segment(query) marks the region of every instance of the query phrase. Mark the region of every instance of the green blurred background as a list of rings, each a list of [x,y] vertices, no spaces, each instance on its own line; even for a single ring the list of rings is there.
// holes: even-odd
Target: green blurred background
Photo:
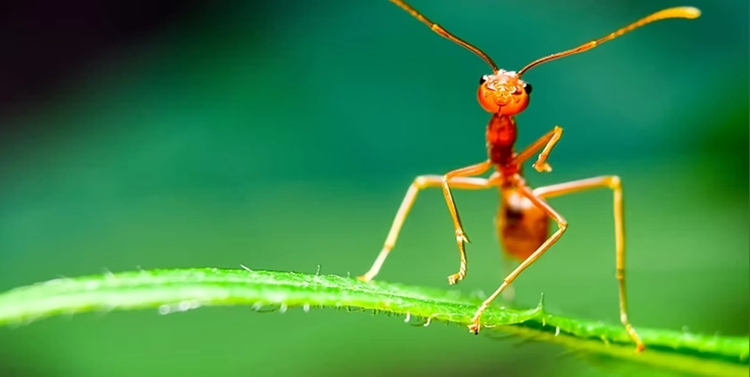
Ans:
[[[481,59],[434,34],[388,1],[288,1],[278,2],[131,3],[85,12],[62,5],[32,11],[4,27],[9,59],[40,48],[29,35],[47,39],[45,60],[18,68],[27,75],[59,61],[73,61],[64,74],[4,93],[0,163],[0,290],[58,277],[147,268],[211,267],[267,269],[354,275],[364,272],[374,260],[407,187],[417,174],[440,174],[485,159],[484,128],[489,117],[475,102],[476,81],[489,70]],[[635,325],[731,335],[748,335],[748,2],[693,0],[689,5],[665,0],[573,1],[413,1],[414,6],[461,37],[483,48],[504,68],[516,70],[533,59],[596,38],[664,6],[695,5],[704,12],[698,21],[670,20],[653,24],[587,53],[541,66],[525,76],[535,89],[529,110],[519,117],[521,146],[529,143],[559,123],[567,132],[550,158],[552,174],[527,173],[531,184],[541,185],[605,174],[621,174],[625,188],[631,318]],[[558,346],[474,337],[455,326],[411,327],[398,318],[324,310],[256,315],[250,308],[211,308],[166,316],[149,311],[56,318],[18,328],[0,328],[0,376],[263,375],[492,375],[515,376],[625,375],[645,371],[617,362],[569,354]],[[534,307],[543,291],[550,312],[618,323],[610,193],[602,190],[554,199],[553,204],[572,224],[562,241],[516,282],[517,306]],[[458,264],[450,219],[438,189],[422,193],[379,279],[443,288]],[[467,293],[492,291],[502,279],[501,260],[492,221],[499,200],[496,191],[455,193],[469,237],[469,276],[459,287]],[[86,55],[61,43],[80,40],[101,42]],[[82,27],[87,22],[101,26],[100,34]]]

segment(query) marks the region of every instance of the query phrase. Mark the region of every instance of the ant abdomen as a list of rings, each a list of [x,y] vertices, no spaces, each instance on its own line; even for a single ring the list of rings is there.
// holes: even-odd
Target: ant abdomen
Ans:
[[[549,230],[550,220],[546,213],[536,206],[527,198],[515,190],[511,190],[503,196],[497,216],[497,232],[504,251],[515,259],[522,261],[536,251],[546,240],[549,236]]]

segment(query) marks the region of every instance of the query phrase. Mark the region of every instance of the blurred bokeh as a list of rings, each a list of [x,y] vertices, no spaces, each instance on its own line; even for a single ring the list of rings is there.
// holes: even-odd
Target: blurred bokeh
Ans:
[[[0,198],[0,290],[58,277],[147,268],[236,267],[342,274],[362,274],[374,260],[409,183],[418,174],[438,174],[485,159],[484,128],[489,117],[475,102],[476,81],[489,70],[482,59],[438,36],[387,1],[182,2],[163,0],[92,4],[81,2],[16,2],[0,11]],[[606,174],[620,174],[625,186],[630,306],[634,325],[730,335],[748,335],[748,2],[693,0],[689,5],[666,0],[566,1],[413,1],[413,5],[454,33],[486,50],[503,68],[516,70],[533,59],[596,38],[664,6],[695,5],[704,12],[698,21],[670,20],[656,23],[586,53],[544,65],[526,74],[535,89],[531,105],[519,118],[521,146],[529,143],[559,123],[566,132],[550,158],[554,173],[527,173],[535,186]],[[150,311],[54,318],[16,329],[0,328],[0,376],[281,375],[583,376],[633,374],[632,366],[573,355],[558,346],[472,337],[456,326],[411,327],[398,318],[324,310],[260,315],[246,308],[210,308],[166,317]],[[618,323],[610,192],[600,190],[552,200],[572,225],[562,240],[516,282],[517,306],[532,307],[543,291],[550,312]],[[450,219],[438,189],[422,193],[379,279],[443,288],[458,262]],[[492,222],[498,203],[497,191],[455,193],[470,238],[469,275],[460,287],[468,293],[493,290],[502,279],[501,258]]]

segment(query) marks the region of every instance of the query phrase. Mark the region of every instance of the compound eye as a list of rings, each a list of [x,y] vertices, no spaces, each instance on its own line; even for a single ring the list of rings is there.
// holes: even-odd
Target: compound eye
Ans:
[[[524,88],[526,92],[526,94],[531,94],[533,89],[532,85],[527,83],[524,86]]]
[[[484,84],[487,80],[487,76],[485,75],[484,75],[480,77],[479,81],[479,85],[480,85]]]

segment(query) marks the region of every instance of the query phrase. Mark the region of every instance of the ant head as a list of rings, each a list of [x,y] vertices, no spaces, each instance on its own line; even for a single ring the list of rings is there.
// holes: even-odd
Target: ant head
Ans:
[[[430,20],[402,0],[389,0],[429,27],[432,31],[471,51],[483,59],[493,69],[493,74],[482,77],[478,91],[478,99],[480,104],[485,110],[502,115],[514,115],[523,111],[528,105],[531,86],[519,78],[530,69],[544,63],[564,57],[590,50],[599,45],[640,27],[652,22],[672,18],[696,19],[702,14],[699,9],[692,7],[676,7],[661,10],[634,22],[601,38],[586,43],[577,47],[540,58],[528,64],[517,72],[500,70],[491,58],[480,49],[457,37],[440,26]]]
[[[515,115],[521,112],[528,106],[530,93],[532,88],[530,84],[524,82],[516,72],[510,71],[498,70],[494,74],[486,75],[481,78],[477,96],[480,104],[486,111],[503,115]]]

